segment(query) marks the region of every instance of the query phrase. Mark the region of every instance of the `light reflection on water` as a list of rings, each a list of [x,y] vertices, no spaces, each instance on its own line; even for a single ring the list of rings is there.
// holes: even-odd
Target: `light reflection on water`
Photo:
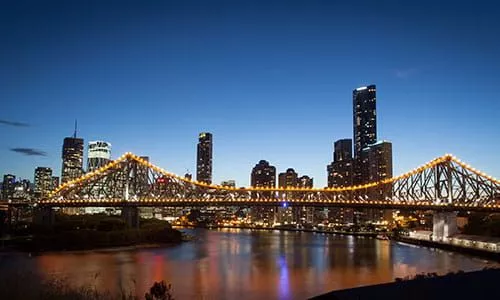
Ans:
[[[5,273],[21,270],[33,272],[44,278],[53,276],[66,278],[76,284],[88,283],[104,290],[118,291],[121,287],[134,290],[141,297],[154,281],[164,280],[172,284],[176,299],[303,299],[332,290],[391,281],[398,277],[424,272],[446,273],[450,271],[479,269],[488,266],[497,266],[496,263],[448,252],[359,237],[293,232],[237,230],[238,229],[214,230],[185,230],[197,236],[198,240],[164,248],[148,248],[136,250],[89,251],[58,253],[48,253],[29,258],[26,254],[18,254],[0,258],[0,272]]]

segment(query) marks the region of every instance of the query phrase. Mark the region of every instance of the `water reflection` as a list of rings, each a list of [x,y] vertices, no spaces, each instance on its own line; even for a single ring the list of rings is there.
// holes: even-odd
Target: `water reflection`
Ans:
[[[64,277],[76,284],[85,283],[116,292],[122,288],[133,288],[140,297],[154,281],[165,280],[173,284],[175,299],[303,299],[331,290],[391,281],[395,278],[422,272],[433,272],[444,273],[454,270],[471,270],[497,264],[486,261],[451,253],[373,239],[348,236],[293,232],[232,230],[194,230],[190,232],[199,238],[195,241],[165,248],[154,248],[131,251],[92,251],[65,253],[48,253],[32,258],[18,254],[2,260],[0,272],[6,273],[21,269],[34,272],[41,277]]]

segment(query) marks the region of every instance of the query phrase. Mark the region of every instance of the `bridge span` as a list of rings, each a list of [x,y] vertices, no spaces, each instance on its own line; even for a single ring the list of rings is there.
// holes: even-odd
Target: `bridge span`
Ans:
[[[417,168],[399,176],[356,186],[325,188],[283,188],[249,187],[239,188],[208,184],[187,179],[160,168],[132,153],[128,153],[98,169],[72,181],[60,185],[46,197],[35,203],[6,203],[11,207],[31,205],[45,210],[45,214],[50,216],[52,208],[79,207],[121,207],[134,217],[137,207],[183,207],[206,206],[294,206],[364,208],[410,210],[430,210],[435,211],[434,223],[453,227],[454,214],[459,211],[500,212],[500,181],[470,166],[449,154],[437,158]]]

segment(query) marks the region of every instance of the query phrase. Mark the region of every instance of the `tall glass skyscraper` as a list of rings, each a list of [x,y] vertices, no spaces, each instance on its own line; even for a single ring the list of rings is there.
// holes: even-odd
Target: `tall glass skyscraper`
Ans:
[[[354,90],[353,91],[353,124],[354,146],[354,171],[353,184],[359,184],[363,183],[368,179],[363,177],[363,170],[367,169],[367,167],[363,165],[363,161],[361,158],[363,149],[372,144],[376,143],[377,139],[376,112],[376,85],[371,85],[364,87],[360,87]]]
[[[76,130],[73,137],[68,137],[64,139],[62,151],[62,163],[61,184],[77,178],[83,174],[83,150],[84,140],[76,137]]]
[[[212,133],[203,132],[199,134],[199,141],[197,145],[197,175],[196,180],[202,182],[210,184],[212,183]]]

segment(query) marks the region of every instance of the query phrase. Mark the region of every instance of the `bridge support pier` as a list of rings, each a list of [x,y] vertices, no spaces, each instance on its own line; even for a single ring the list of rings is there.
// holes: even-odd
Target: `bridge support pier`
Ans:
[[[433,219],[433,241],[442,241],[447,242],[449,237],[458,232],[457,225],[457,212],[434,212]]]
[[[33,212],[33,222],[36,224],[45,226],[49,228],[53,227],[55,223],[55,214],[54,210],[50,207],[40,207],[42,208],[35,209]]]
[[[136,207],[123,207],[122,210],[121,215],[126,224],[132,228],[139,228],[139,209]]]

